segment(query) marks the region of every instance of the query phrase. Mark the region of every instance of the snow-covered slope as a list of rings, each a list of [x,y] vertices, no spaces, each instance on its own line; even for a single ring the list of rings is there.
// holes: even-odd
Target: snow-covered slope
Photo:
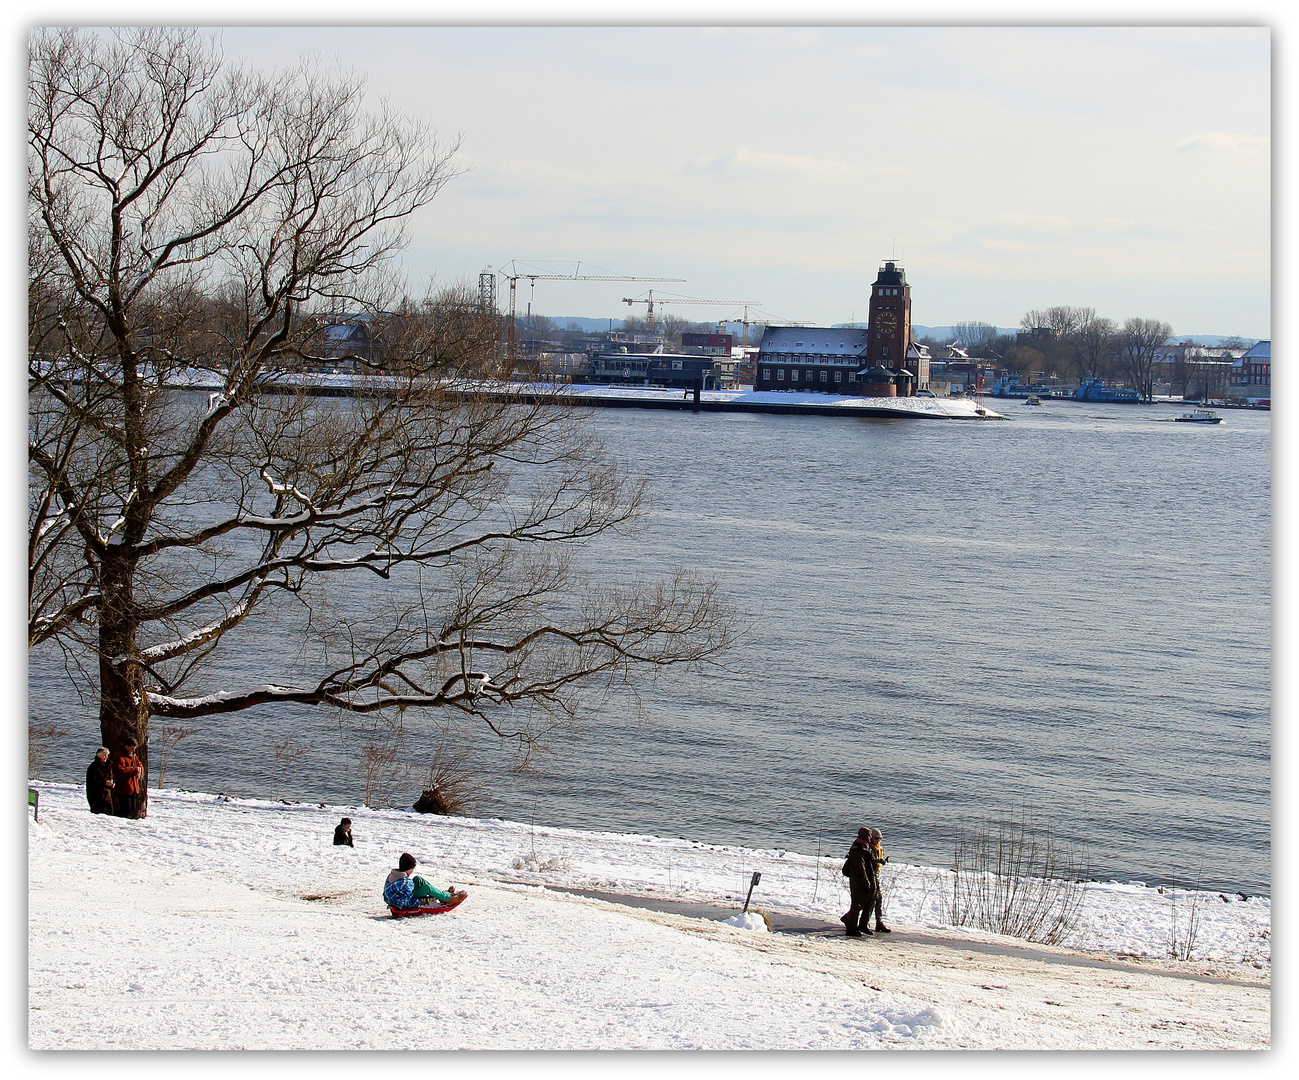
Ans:
[[[377,1048],[617,1049],[1256,1047],[1268,1044],[1268,900],[1201,897],[1198,962],[1103,960],[940,925],[941,871],[895,864],[886,913],[897,933],[865,939],[776,933],[610,904],[550,890],[546,884],[705,901],[735,912],[754,869],[763,872],[754,908],[834,920],[845,906],[837,858],[704,845],[677,839],[584,832],[500,821],[438,818],[402,812],[261,802],[174,791],[152,795],[150,818],[136,823],[91,815],[75,785],[41,785],[41,822],[29,822],[29,1041],[32,1048]],[[1156,957],[1167,953],[1168,921],[1174,901],[1140,885],[1092,886],[1079,945]],[[433,884],[468,886],[470,899],[453,914],[395,921],[378,896],[383,878],[402,850],[412,852]],[[332,847],[332,829],[342,814],[353,817],[356,849]]]

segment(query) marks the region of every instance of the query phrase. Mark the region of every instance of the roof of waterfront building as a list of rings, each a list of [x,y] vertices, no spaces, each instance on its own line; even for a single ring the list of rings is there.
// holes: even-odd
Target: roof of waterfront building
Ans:
[[[820,327],[767,327],[760,345],[760,356],[772,353],[799,353],[811,355],[825,355],[858,356],[865,352],[867,345],[867,329]]]

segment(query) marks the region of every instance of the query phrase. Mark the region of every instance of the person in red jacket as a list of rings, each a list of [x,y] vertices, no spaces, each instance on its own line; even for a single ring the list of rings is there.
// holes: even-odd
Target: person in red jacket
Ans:
[[[115,812],[117,816],[128,817],[135,816],[141,789],[141,780],[143,773],[143,767],[137,756],[137,743],[135,739],[127,737],[123,747],[111,760],[115,784]]]

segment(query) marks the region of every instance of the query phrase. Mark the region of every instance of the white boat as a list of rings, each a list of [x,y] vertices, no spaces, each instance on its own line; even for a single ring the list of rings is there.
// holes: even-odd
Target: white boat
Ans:
[[[1200,408],[1183,414],[1174,419],[1178,422],[1215,424],[1222,422],[1222,418],[1215,411]]]
[[[1040,406],[1042,402],[1040,397],[1036,395],[1029,395],[1025,400],[1024,404],[1029,405],[1035,405]]]

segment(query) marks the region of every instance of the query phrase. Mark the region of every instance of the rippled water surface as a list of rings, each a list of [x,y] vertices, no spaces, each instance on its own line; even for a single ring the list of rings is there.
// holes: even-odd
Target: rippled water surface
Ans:
[[[618,455],[656,478],[659,498],[644,533],[588,552],[601,574],[656,573],[678,563],[719,578],[752,629],[730,669],[652,689],[638,718],[625,705],[606,706],[521,777],[486,743],[473,745],[487,777],[479,813],[549,823],[808,851],[839,851],[859,823],[878,824],[898,859],[943,864],[959,824],[1021,806],[1089,848],[1097,877],[1169,879],[1266,892],[1270,879],[1269,414],[1229,410],[1217,428],[1165,422],[1179,410],[1063,403],[1031,408],[1009,401],[1010,422],[893,421],[609,410],[593,420]],[[177,748],[166,783],[240,794],[266,794],[275,744],[291,731],[307,749],[276,795],[332,801],[358,800],[357,743],[331,718],[283,709],[209,720]],[[92,709],[80,704],[48,656],[33,657],[29,712],[72,730],[50,753],[49,777],[77,778],[98,741]],[[271,633],[234,661],[251,669],[279,646]],[[408,805],[420,786],[393,795]]]

